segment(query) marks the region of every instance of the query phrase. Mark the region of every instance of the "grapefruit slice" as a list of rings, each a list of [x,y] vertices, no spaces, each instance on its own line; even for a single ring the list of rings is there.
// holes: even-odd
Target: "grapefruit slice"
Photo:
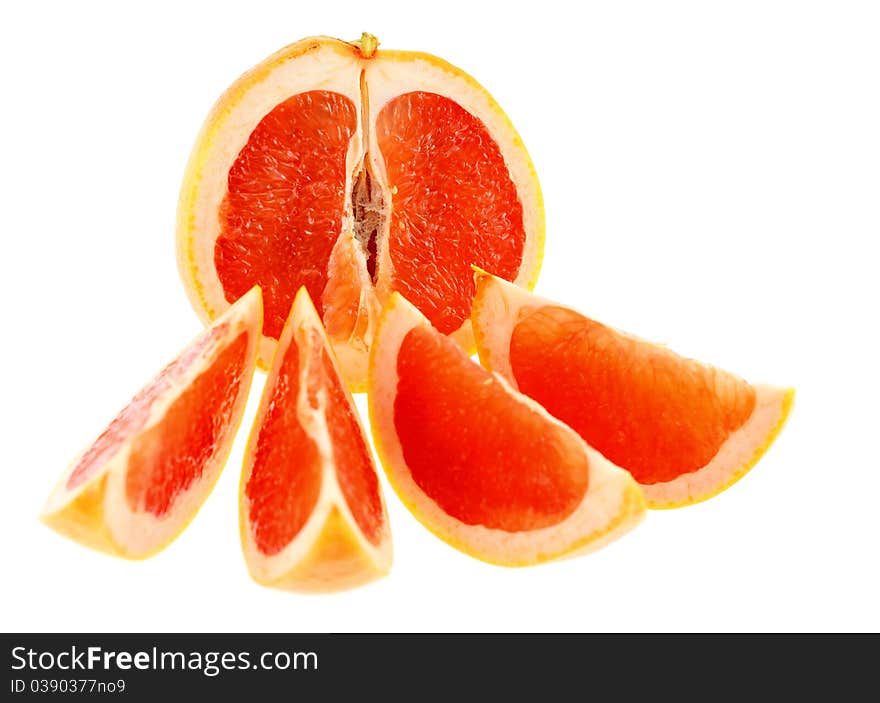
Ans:
[[[330,591],[353,587],[387,574],[392,562],[392,547],[387,515],[373,459],[350,394],[344,386],[329,341],[305,287],[300,288],[281,336],[246,450],[240,489],[240,521],[243,552],[252,577],[261,584],[297,591]]]
[[[371,354],[368,397],[373,438],[390,482],[413,515],[440,538],[468,555],[503,566],[523,566],[587,552],[609,543],[636,525],[645,512],[642,492],[627,472],[613,465],[568,428],[535,403],[468,358],[458,345],[434,328],[418,310],[397,293],[392,295],[382,316]]]
[[[207,328],[130,401],[95,442],[80,454],[69,466],[45,504],[40,518],[56,531],[90,547],[127,558],[140,559],[152,555],[171,543],[193,518],[212,489],[226,461],[243,413],[255,366],[262,315],[260,291],[255,287]]]
[[[614,463],[630,471],[643,488],[650,508],[673,508],[696,503],[718,494],[744,476],[774,441],[788,417],[794,399],[794,389],[750,384],[731,373],[679,356],[667,348],[624,334],[550,301],[531,294],[496,277],[479,271],[472,317],[480,359],[485,366],[503,375],[511,385],[543,405],[548,411],[578,432],[587,442]]]
[[[356,390],[364,389],[369,348],[380,308],[392,291],[401,291],[442,331],[473,350],[469,316],[474,287],[470,264],[477,264],[521,285],[534,285],[540,264],[544,232],[542,197],[532,162],[511,122],[486,90],[463,71],[434,56],[418,52],[378,51],[376,38],[366,34],[353,44],[325,37],[307,38],[280,50],[239,78],[223,95],[208,116],[192,152],[180,194],[177,231],[178,266],[191,302],[204,321],[211,321],[256,283],[264,291],[265,317],[259,356],[263,368],[269,361],[298,288],[305,285],[324,322],[347,382]]]

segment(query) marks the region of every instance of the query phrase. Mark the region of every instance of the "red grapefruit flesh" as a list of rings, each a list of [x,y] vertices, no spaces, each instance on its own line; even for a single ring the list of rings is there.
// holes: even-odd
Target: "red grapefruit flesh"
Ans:
[[[422,311],[435,328],[446,334],[456,331],[468,319],[474,292],[472,263],[512,280],[515,276],[522,260],[525,238],[522,207],[502,155],[483,124],[452,99],[419,90],[396,97],[380,111],[376,124],[377,142],[384,161],[387,181],[395,197],[391,215],[388,247],[393,269],[391,286]]]
[[[353,102],[339,93],[315,90],[292,96],[277,106],[261,120],[229,169],[227,190],[220,212],[220,233],[215,244],[214,261],[227,301],[234,302],[254,284],[260,285],[264,293],[264,333],[275,339],[279,337],[296,292],[304,284],[314,300],[320,301],[327,281],[327,271],[331,250],[341,230],[347,178],[345,166],[349,142],[357,126],[357,113]]]
[[[226,460],[245,405],[256,361],[256,351],[262,320],[259,288],[246,294],[145,386],[96,440],[70,466],[43,508],[42,519],[57,531],[91,547],[128,558],[145,558],[167,546],[188,524],[210,492]]]
[[[588,488],[589,465],[584,460],[581,444],[566,428],[552,424],[531,409],[512,403],[510,391],[460,352],[453,343],[428,327],[414,327],[404,338],[398,354],[398,384],[394,410],[394,428],[414,482],[448,514],[463,523],[516,532],[551,526],[562,521],[575,510]],[[462,410],[473,412],[475,422],[462,422]],[[535,437],[541,437],[546,449],[536,449]],[[467,403],[462,402],[461,394],[467,394]],[[496,429],[494,422],[504,425]]]
[[[241,483],[240,516],[243,549],[248,566],[255,580],[266,585],[298,591],[330,591],[356,586],[381,576],[391,567],[390,531],[374,463],[352,400],[340,379],[338,368],[318,315],[304,286],[296,296],[289,320],[283,330],[246,451]]]
[[[161,516],[169,511],[177,498],[202,476],[204,468],[218,448],[230,445],[237,427],[230,422],[244,379],[250,340],[248,331],[242,331],[217,357],[203,373],[197,377],[167,410],[161,427],[155,426],[139,434],[132,443],[126,485],[126,496],[131,507]]]

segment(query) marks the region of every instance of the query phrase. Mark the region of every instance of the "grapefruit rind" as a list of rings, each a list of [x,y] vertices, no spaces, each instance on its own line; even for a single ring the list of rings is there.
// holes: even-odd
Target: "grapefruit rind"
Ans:
[[[217,326],[229,323],[229,329],[200,353],[198,358],[152,402],[148,418],[139,431],[120,446],[114,455],[79,485],[69,490],[67,483],[85,449],[70,463],[47,500],[40,514],[40,520],[57,532],[85,546],[113,555],[134,560],[146,559],[164,549],[185,530],[213,489],[230,454],[236,430],[242,419],[256,362],[256,349],[262,324],[262,307],[259,287],[255,287],[215,321]],[[230,415],[228,439],[217,450],[215,456],[204,467],[200,476],[175,498],[172,508],[160,518],[130,509],[126,494],[126,477],[131,446],[139,435],[148,431],[162,421],[167,410],[224,348],[224,343],[235,339],[243,332],[248,332],[248,343],[241,383]]]
[[[463,523],[448,514],[416,484],[409,472],[395,428],[394,408],[397,385],[397,356],[404,337],[413,327],[430,325],[424,316],[398,293],[393,293],[380,319],[376,338],[371,353],[368,395],[371,428],[376,449],[390,483],[401,500],[419,522],[439,538],[460,551],[488,563],[511,567],[526,566],[591,552],[618,538],[636,526],[644,516],[645,504],[641,489],[627,472],[617,467],[589,447],[569,428],[548,414],[540,405],[513,390],[501,376],[496,376],[511,396],[511,402],[523,404],[549,422],[576,436],[589,468],[589,487],[582,500],[569,516],[553,526],[521,532],[514,532]]]
[[[648,505],[653,509],[667,509],[683,507],[704,501],[721,493],[744,477],[766,453],[784,427],[794,403],[795,389],[758,385],[756,389],[756,403],[754,413],[745,424],[731,435],[711,462],[696,472],[684,475],[672,481],[643,486]],[[762,438],[757,444],[753,437]]]
[[[540,306],[552,304],[550,301],[523,290],[521,295],[517,292],[499,284],[495,276],[473,265],[476,282],[476,290],[472,308],[471,320],[473,325],[476,350],[481,363],[486,369],[499,374],[515,389],[519,390],[509,359],[509,345],[513,330],[523,313]]]
[[[364,585],[387,575],[390,569],[390,559],[376,559],[364,548],[362,535],[354,527],[349,517],[344,516],[335,505],[325,514],[321,528],[311,543],[309,548],[287,572],[271,580],[261,580],[251,571],[252,576],[263,585],[279,589],[307,593],[327,593],[347,590]]]
[[[249,573],[256,582],[269,587],[304,592],[327,592],[347,589],[367,583],[388,574],[392,564],[393,552],[386,506],[380,491],[383,519],[380,537],[376,546],[369,541],[358,526],[339,485],[324,408],[310,405],[305,395],[311,333],[318,332],[339,375],[340,370],[319,317],[304,286],[299,289],[283,331],[266,381],[264,393],[248,439],[239,488],[239,517],[241,545]],[[298,414],[303,428],[315,442],[322,458],[322,481],[318,499],[310,516],[294,539],[276,554],[269,556],[259,552],[253,536],[249,516],[250,503],[246,493],[260,432],[267,410],[267,400],[280,370],[283,352],[289,345],[291,337],[295,337],[300,354],[300,393],[298,399]],[[353,403],[350,392],[342,383],[348,402]]]
[[[229,169],[260,120],[278,104],[296,93],[317,89],[336,91],[361,106],[361,72],[369,85],[368,125],[364,125],[362,111],[358,110],[358,127],[350,143],[346,161],[345,193],[352,193],[352,174],[369,149],[377,185],[382,189],[387,203],[393,201],[384,176],[384,167],[371,125],[379,111],[391,98],[408,90],[429,90],[452,99],[480,119],[499,147],[523,207],[523,224],[526,236],[516,283],[533,289],[541,267],[545,235],[545,220],[543,199],[534,164],[510,119],[487,91],[464,71],[433,55],[420,52],[376,50],[364,53],[361,41],[352,43],[321,36],[301,40],[281,49],[234,81],[213,107],[199,132],[186,168],[178,204],[176,244],[178,268],[190,302],[203,322],[208,325],[229,306],[213,261],[215,244],[221,229],[218,214],[226,188]],[[378,255],[380,275],[375,286],[362,288],[355,332],[347,338],[330,337],[346,382],[353,392],[365,391],[369,349],[381,303],[390,293],[388,281],[393,272],[386,235],[381,237]],[[450,336],[472,355],[475,349],[471,321],[467,319]],[[277,340],[261,336],[258,355],[259,368],[268,369]],[[352,240],[352,224],[345,217],[339,240]]]
[[[755,410],[744,425],[730,435],[710,462],[696,471],[682,475],[670,481],[641,485],[649,508],[658,509],[683,507],[704,501],[724,491],[742,478],[759,460],[778,436],[787,419],[793,404],[795,390],[767,385],[756,385]],[[476,268],[477,288],[472,310],[472,317],[479,357],[485,367],[502,375],[514,388],[518,388],[509,358],[510,342],[515,326],[529,311],[546,305],[557,306],[555,302],[537,296]]]

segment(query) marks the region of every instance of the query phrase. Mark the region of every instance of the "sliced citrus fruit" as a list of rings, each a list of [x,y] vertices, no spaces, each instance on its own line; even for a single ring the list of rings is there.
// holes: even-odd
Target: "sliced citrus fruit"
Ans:
[[[397,293],[392,295],[380,322],[370,359],[369,400],[371,426],[376,447],[392,486],[416,518],[447,543],[477,558],[505,566],[522,566],[594,550],[626,532],[640,520],[645,510],[642,492],[631,476],[602,457],[576,434],[533,401],[512,389],[500,376],[493,375],[468,358],[455,343],[435,329],[418,310]]]
[[[255,287],[207,328],[130,401],[96,440],[71,463],[44,506],[41,519],[55,530],[87,546],[132,559],[146,558],[168,545],[190,522],[212,489],[226,461],[244,410],[255,366],[262,315],[260,291]]]
[[[300,288],[280,338],[245,455],[240,492],[240,526],[245,559],[254,580],[266,585],[298,591],[332,591],[356,586],[386,574],[391,567],[392,549],[388,519],[372,455],[351,397],[341,379],[330,343],[305,287]]]
[[[307,38],[278,51],[237,80],[213,107],[197,139],[182,186],[178,212],[177,245],[179,269],[192,304],[205,322],[213,319],[255,283],[261,286],[266,304],[260,362],[268,362],[298,288],[304,284],[321,315],[347,381],[357,391],[364,388],[368,350],[382,303],[393,290],[402,291],[438,328],[472,349],[469,315],[474,286],[470,264],[482,266],[518,284],[533,286],[540,266],[544,228],[541,193],[533,165],[513,125],[487,91],[461,70],[427,53],[376,50],[376,38],[366,34],[353,44],[325,37]]]
[[[621,333],[560,305],[531,294],[496,277],[478,271],[472,323],[482,364],[504,376],[514,387],[540,403],[614,463],[630,471],[643,488],[650,508],[678,507],[702,501],[726,489],[749,471],[779,434],[793,404],[794,389],[750,384],[731,373],[679,356],[667,348]]]

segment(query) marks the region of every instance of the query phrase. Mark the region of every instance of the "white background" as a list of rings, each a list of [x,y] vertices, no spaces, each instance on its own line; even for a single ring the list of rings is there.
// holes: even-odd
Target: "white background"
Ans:
[[[880,232],[880,24],[876,5],[840,2],[618,3],[339,2],[250,2],[232,3],[4,3],[0,15],[3,346],[0,624],[6,630],[278,630],[282,631],[439,630],[880,630],[877,500],[880,495],[877,242]],[[509,570],[474,561],[435,539],[412,518],[386,486],[397,558],[391,576],[368,587],[334,596],[306,596],[268,590],[251,583],[239,551],[236,500],[243,432],[217,488],[189,529],[167,551],[143,563],[129,563],[86,550],[44,528],[36,519],[42,502],[70,458],[98,433],[135,391],[201,329],[179,282],[173,249],[176,197],[188,151],[211,104],[236,76],[286,43],[317,33],[356,39],[364,29],[378,35],[384,47],[434,52],[469,72],[489,89],[514,121],[534,159],[545,194],[548,232],[544,267],[537,290],[602,320],[758,381],[796,386],[799,395],[788,426],[764,460],[741,483],[706,504],[649,515],[636,531],[595,555],[531,569]],[[244,423],[254,412],[260,376]]]

